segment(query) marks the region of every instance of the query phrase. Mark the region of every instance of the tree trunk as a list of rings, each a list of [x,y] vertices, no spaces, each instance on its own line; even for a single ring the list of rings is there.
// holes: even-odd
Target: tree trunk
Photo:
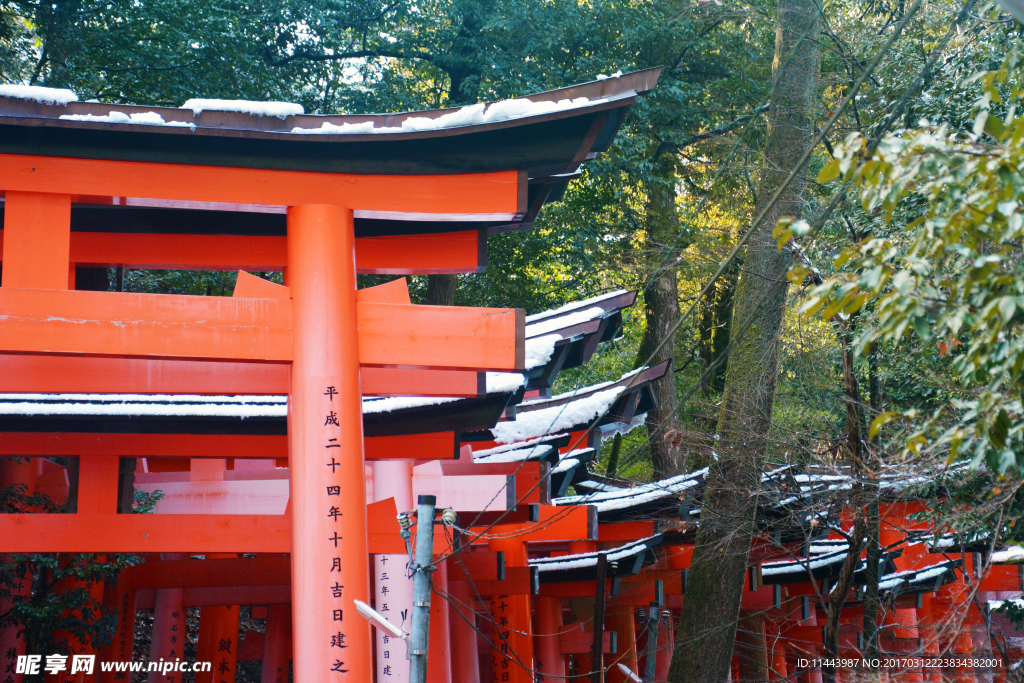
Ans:
[[[675,201],[676,172],[670,157],[663,156],[658,180],[649,184],[645,231],[647,247],[653,271],[644,290],[645,312],[645,332],[638,351],[635,366],[646,365],[651,366],[674,357],[675,345],[674,335],[679,316],[677,276],[673,259],[665,254],[663,247],[674,243],[679,229]],[[666,375],[651,384],[658,406],[647,414],[648,442],[655,478],[660,479],[680,474],[684,467],[681,444],[674,373],[670,370]]]
[[[728,365],[714,459],[708,478],[698,534],[669,679],[673,683],[724,681],[728,678],[757,505],[762,463],[767,447],[778,369],[778,349],[786,298],[789,252],[780,252],[770,234],[781,216],[801,216],[803,182],[799,177],[771,208],[749,242],[735,299],[732,332],[735,342]],[[778,0],[774,84],[765,149],[765,169],[759,180],[759,202],[754,215],[759,215],[810,145],[813,128],[812,116],[819,65],[818,38],[818,8],[814,0]]]
[[[737,636],[737,652],[739,663],[739,681],[769,681],[769,671],[767,655],[767,647],[763,614],[758,611],[745,612],[741,613]]]
[[[728,362],[727,361],[734,296],[738,269],[730,268],[718,281],[713,291],[709,293],[708,300],[701,319],[701,346],[700,355],[704,362],[701,378],[701,389],[706,397],[723,391]]]
[[[857,482],[854,486],[851,506],[857,516],[851,533],[848,552],[836,584],[826,599],[826,623],[824,641],[825,660],[837,658],[839,653],[838,632],[841,613],[857,567],[864,537],[867,531],[867,512],[862,484]],[[854,318],[846,321],[833,319],[839,330],[839,341],[841,345],[844,385],[848,418],[847,439],[847,450],[852,471],[862,479],[867,480],[863,444],[863,420],[860,390],[855,370],[851,330]],[[822,668],[826,683],[835,680],[835,667]]]
[[[877,479],[868,478],[865,487],[865,495],[868,501],[867,518],[867,533],[868,539],[866,557],[866,567],[863,621],[864,658],[869,660],[877,657],[877,625],[879,610],[879,590],[880,572],[879,563],[881,558],[880,537],[880,517],[879,494]],[[877,351],[873,348],[869,355],[869,404],[873,415],[880,411],[881,395],[877,371]],[[875,469],[873,461],[870,469]]]
[[[455,295],[458,284],[458,279],[456,274],[435,274],[433,275],[428,275],[428,282],[426,300],[427,305],[441,305],[450,306],[454,305]]]

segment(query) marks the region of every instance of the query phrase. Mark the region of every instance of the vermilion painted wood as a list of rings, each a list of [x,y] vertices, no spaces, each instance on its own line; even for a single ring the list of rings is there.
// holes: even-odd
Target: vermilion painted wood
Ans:
[[[519,172],[512,171],[478,174],[407,176],[353,175],[138,162],[1,154],[0,162],[0,191],[123,196],[161,199],[283,206],[309,204],[340,205],[362,210],[421,213],[516,213],[520,211]]]
[[[0,354],[0,393],[137,393],[141,394],[260,395],[282,395],[287,393],[290,368],[284,363],[112,358],[80,356]],[[363,396],[422,396],[475,397],[479,395],[480,382],[477,371],[365,367],[360,371]]]
[[[190,553],[211,553],[225,550],[241,553],[290,553],[290,515],[200,515],[160,514],[142,515],[120,514],[99,515],[95,514],[0,514],[0,553],[69,552],[73,553],[118,552],[147,553],[185,552]],[[405,544],[398,532],[374,523],[379,520],[394,522],[395,515],[379,514],[368,508],[368,554],[405,554]],[[435,554],[450,551],[447,540],[440,534],[435,539]]]
[[[438,432],[422,434],[369,437],[364,438],[365,460],[405,459],[428,460],[453,460],[457,452],[456,432]]]
[[[589,540],[590,505],[558,507],[540,504],[540,521],[535,523],[500,524],[502,535],[515,535],[530,542],[545,542]],[[472,543],[477,533],[483,532],[485,527],[472,527],[467,540]],[[502,548],[492,548],[492,550],[502,550]],[[505,560],[508,564],[508,554]]]
[[[293,522],[291,543],[294,662],[294,679],[311,683],[337,683],[372,680],[372,641],[369,623],[357,616],[353,600],[370,601],[365,473],[362,425],[362,406],[359,383],[360,347],[378,341],[364,335],[365,320],[357,312],[353,210],[325,204],[294,206],[288,209],[288,274],[294,312],[294,352],[289,399],[290,508]],[[344,659],[330,644],[330,634],[345,635]],[[371,307],[416,308],[391,304],[362,304]]]
[[[97,459],[113,456],[158,459],[207,458],[282,459],[288,462],[287,437],[283,435],[223,435],[24,432],[0,433],[0,456],[13,456],[82,457]],[[440,432],[427,434],[369,437],[365,439],[366,460],[414,458],[419,460],[454,459],[455,451],[455,432]],[[153,465],[150,471],[187,471],[187,467],[164,470]]]
[[[176,269],[234,270],[239,268],[263,271],[280,271],[286,266],[286,237],[270,236],[203,235],[169,235],[161,234],[72,232],[70,236],[70,261],[84,266]],[[472,273],[481,271],[485,267],[486,240],[481,241],[480,231],[356,238],[356,267],[359,274],[405,274]],[[0,260],[3,253],[0,245]]]
[[[0,351],[241,360],[285,361],[293,359],[292,300],[26,289],[1,287],[0,298]],[[521,309],[500,309],[367,303],[357,304],[360,363],[364,365],[504,370],[523,369],[525,315]]]
[[[599,541],[603,542],[620,541],[632,541],[650,536],[654,534],[655,521],[652,520],[648,521],[635,521],[629,522],[607,523],[599,525]]]
[[[69,244],[71,197],[67,195],[7,192],[5,198],[3,243],[6,256],[2,278],[2,287],[18,287],[48,289],[67,289],[69,285]]]
[[[568,654],[588,654],[592,651],[594,636],[592,632],[584,632],[582,624],[571,625],[579,628],[563,627],[570,630],[559,635],[560,648],[563,655]],[[611,630],[605,630],[603,634],[603,652],[606,654],[613,654],[611,651]],[[589,597],[593,597],[592,591]]]
[[[117,504],[119,465],[119,457],[108,452],[106,454],[90,458],[82,458],[79,464],[78,512],[84,514],[117,514]]]
[[[232,297],[286,299],[291,299],[291,293],[288,287],[264,279],[242,270],[237,272],[235,285]],[[406,278],[400,278],[393,281],[379,285],[362,289],[356,291],[356,301],[370,303],[411,304]]]
[[[483,272],[486,266],[486,237],[477,231],[461,231],[457,232],[419,235],[356,238],[356,258],[357,272],[361,274],[413,274],[476,273]]]
[[[529,662],[533,662],[533,645],[531,615],[531,600],[529,594],[504,594],[500,591],[492,594],[490,608],[494,634],[493,642],[497,645],[507,643],[507,650],[515,653],[516,658],[506,655],[505,651],[494,653],[493,660],[494,680],[503,681],[507,672],[509,683],[532,683],[534,679]],[[528,568],[526,534],[508,534],[513,530],[506,527],[501,529],[501,538],[492,537],[488,541],[488,550],[504,552],[506,565],[506,577],[513,568]],[[527,668],[518,663],[516,659],[526,664]],[[497,584],[506,582],[493,582]]]
[[[521,595],[528,596],[532,594],[531,588],[530,567],[505,567],[505,580],[487,579],[478,579],[474,577],[472,583],[478,593],[482,596],[515,595]],[[459,570],[458,579],[454,578],[455,573],[449,578],[449,582],[466,581],[464,576]]]
[[[178,552],[201,553],[224,551],[254,553],[285,553],[290,551],[289,515],[131,515],[1,514],[0,519],[0,552],[10,553],[61,552]]]
[[[233,292],[233,297],[249,298],[291,299],[289,288],[256,276],[242,270],[237,273],[235,286]]]
[[[285,585],[273,586],[200,587],[183,589],[183,606],[190,607],[245,605],[277,605],[286,606],[290,604],[290,585]],[[137,592],[137,609],[153,609],[155,605],[156,590],[151,589],[142,589]]]
[[[285,554],[275,555],[262,555],[252,558],[210,559],[200,562],[192,560],[150,561],[126,570],[126,574],[136,589],[152,589],[231,586],[263,586],[289,584],[291,575],[290,560]]]
[[[476,397],[480,395],[482,386],[482,378],[477,371],[409,368],[385,368],[362,366],[361,371],[362,396],[429,396],[452,397]]]
[[[407,278],[399,278],[390,282],[375,286],[356,290],[356,302],[398,304],[412,304],[408,289]]]
[[[487,369],[523,370],[525,363],[525,312],[521,309],[473,308],[364,303],[359,305],[360,362],[365,365],[406,366],[422,366],[451,369],[485,369],[478,359],[487,358]],[[445,359],[443,363],[430,362],[430,355]],[[395,319],[399,314],[402,321],[400,326]]]
[[[253,299],[77,291],[58,291],[2,287],[0,291],[0,343],[4,351],[76,353],[111,355],[181,357],[287,361],[292,357],[291,302],[286,300]]]

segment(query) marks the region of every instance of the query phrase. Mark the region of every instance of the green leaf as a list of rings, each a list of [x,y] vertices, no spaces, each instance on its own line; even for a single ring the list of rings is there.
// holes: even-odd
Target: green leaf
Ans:
[[[1006,445],[1006,441],[1011,425],[1011,421],[1009,416],[1005,409],[1000,409],[995,419],[989,432],[989,439],[995,447],[1000,450],[1004,449]]]
[[[836,178],[840,172],[840,159],[833,158],[822,168],[817,177],[817,182],[822,184],[827,183]]]
[[[869,438],[875,438],[881,430],[883,426],[896,419],[900,416],[900,413],[896,411],[888,411],[880,414],[873,419],[869,429]]]

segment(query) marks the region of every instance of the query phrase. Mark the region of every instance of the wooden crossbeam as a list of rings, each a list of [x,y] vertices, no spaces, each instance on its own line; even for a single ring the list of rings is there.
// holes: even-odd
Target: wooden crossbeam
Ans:
[[[82,356],[0,354],[0,393],[128,393],[151,394],[248,395],[283,395],[289,392],[289,366],[285,363],[268,363],[233,361],[202,361]],[[483,392],[484,375],[477,371],[400,368],[363,367],[361,371],[361,387],[363,396],[420,396],[477,397]]]
[[[513,534],[520,536],[527,542],[545,542],[595,540],[597,531],[596,510],[595,506],[563,506],[539,505],[540,518],[538,522],[521,522],[509,524],[498,524],[488,533],[499,533],[505,536]],[[473,534],[484,532],[484,527],[472,527],[468,538],[473,540]]]
[[[201,553],[218,552],[249,553],[287,553],[291,550],[290,515],[112,514],[0,514],[0,553],[66,552],[77,553],[112,552],[150,553],[167,552]],[[368,506],[369,553],[405,554],[405,545],[396,528],[393,498]],[[586,527],[587,507],[557,509],[570,514],[558,521],[547,519],[549,532],[537,525],[521,525],[532,528],[528,541],[548,541],[554,538],[579,540]],[[442,534],[435,535],[435,553],[444,552],[448,545]],[[519,531],[509,525],[496,528],[502,533]]]
[[[309,204],[333,204],[361,210],[389,212],[481,214],[518,214],[526,211],[526,176],[516,171],[474,174],[414,176],[389,176],[338,174],[259,169],[248,169],[156,163],[0,154],[0,190],[69,195],[123,196],[190,201],[286,206]]]
[[[182,606],[187,607],[291,604],[291,585],[274,585],[272,586],[240,586],[184,588],[182,599]],[[136,609],[155,609],[155,589],[142,589],[137,592]],[[248,636],[240,645],[239,660],[246,659],[249,655],[242,654],[249,646]],[[258,657],[252,655],[251,659],[262,659],[262,648]],[[289,639],[289,647],[287,658],[291,659]]]
[[[187,552],[284,553],[290,551],[289,515],[215,515],[55,514],[1,514],[0,519],[0,551],[8,553],[63,552]]]
[[[123,576],[135,589],[191,588],[202,587],[249,586],[265,586],[289,584],[291,580],[290,559],[287,555],[262,555],[252,558],[238,558],[222,559],[151,561],[132,567],[124,572]]]
[[[287,435],[151,434],[32,432],[0,432],[0,456],[73,457],[214,458],[276,459],[287,463],[288,453]],[[387,459],[454,460],[458,446],[455,432],[438,432],[425,434],[371,437],[364,438],[365,459],[370,461]]]
[[[281,271],[287,264],[286,237],[280,236],[199,235],[170,235],[166,234],[71,232],[69,261],[82,266],[160,269]],[[356,271],[361,274],[421,274],[482,272],[486,265],[486,235],[478,231],[356,238]],[[0,230],[0,260],[2,256],[2,230]]]
[[[234,553],[287,553],[291,552],[290,515],[115,514],[0,514],[0,553],[64,552],[121,552],[144,553],[174,552],[193,553],[227,552]],[[367,506],[369,553],[405,554],[405,545],[400,536],[394,499],[387,499]],[[448,546],[443,534],[435,536],[435,552],[441,552]]]
[[[471,591],[474,590],[482,596],[513,595],[535,595],[539,586],[536,576],[537,568],[527,567],[506,567],[505,572],[505,578],[501,580],[479,578],[473,578]],[[450,570],[449,582],[462,581],[466,583],[470,583],[461,571]],[[457,565],[457,562],[453,562],[448,566]]]
[[[123,356],[273,361],[292,360],[291,300],[23,289],[4,287],[0,289],[0,352],[87,354]],[[363,365],[504,370],[522,369],[525,359],[524,333],[525,315],[521,309],[498,309],[368,303],[357,303],[360,357]]]

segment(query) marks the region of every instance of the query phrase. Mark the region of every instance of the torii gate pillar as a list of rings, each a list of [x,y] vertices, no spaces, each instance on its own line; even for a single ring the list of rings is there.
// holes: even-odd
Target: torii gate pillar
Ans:
[[[288,419],[292,530],[293,678],[304,683],[362,682],[373,680],[370,625],[355,612],[353,599],[369,602],[369,573],[356,300],[354,223],[352,210],[330,205],[304,205],[288,208],[287,235],[289,285],[293,301],[294,349]]]

